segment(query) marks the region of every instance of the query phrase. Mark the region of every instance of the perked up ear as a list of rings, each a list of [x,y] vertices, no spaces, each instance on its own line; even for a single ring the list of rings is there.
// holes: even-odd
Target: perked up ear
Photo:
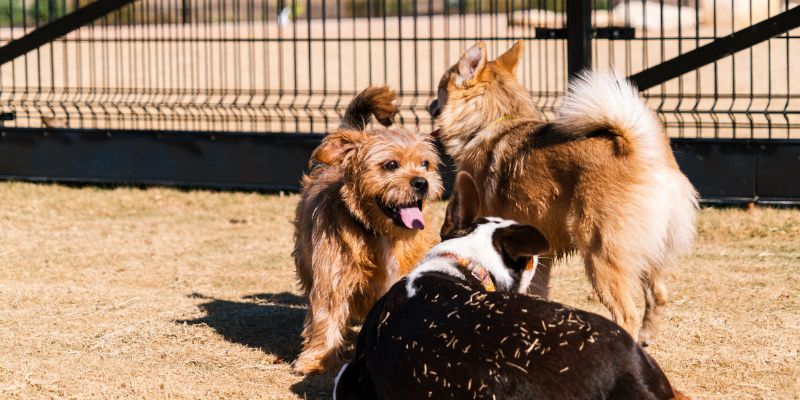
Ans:
[[[350,151],[354,150],[358,143],[363,140],[366,136],[363,131],[346,130],[343,129],[330,133],[324,137],[321,144],[316,148],[312,154],[312,159],[324,164],[333,165],[340,164],[344,158]]]
[[[453,191],[446,211],[445,220],[440,232],[442,239],[450,238],[457,236],[457,232],[472,225],[479,215],[481,207],[481,200],[476,182],[470,174],[464,171],[462,171],[457,174]]]
[[[495,61],[498,65],[502,67],[512,74],[515,74],[516,70],[524,45],[522,40],[518,40],[511,48],[497,58]]]
[[[477,76],[482,72],[486,65],[486,61],[487,56],[485,44],[482,42],[478,42],[467,50],[461,57],[458,62],[456,84],[460,87],[467,87],[473,85]]]
[[[528,225],[515,224],[507,227],[497,229],[493,234],[492,240],[494,246],[503,256],[504,260],[510,268],[517,270],[523,269],[531,257],[547,253],[550,249],[549,243],[542,233],[532,226]]]

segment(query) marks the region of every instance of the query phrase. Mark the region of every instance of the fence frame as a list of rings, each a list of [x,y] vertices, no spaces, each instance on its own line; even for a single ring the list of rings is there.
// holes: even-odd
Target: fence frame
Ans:
[[[289,133],[198,132],[184,131],[24,128],[3,127],[0,119],[0,179],[13,180],[103,184],[128,184],[260,191],[297,190],[309,156],[322,137],[317,134]],[[672,138],[672,146],[679,164],[699,191],[704,201],[714,203],[763,203],[800,204],[800,185],[790,182],[800,182],[800,139],[700,139]],[[630,78],[642,89],[647,89],[699,67],[800,26],[800,7],[796,7],[636,74]],[[540,32],[551,38],[566,38],[568,71],[571,76],[592,64],[592,38],[600,37],[623,38],[633,32],[625,27],[591,29],[591,0],[568,0],[567,5],[567,21],[565,29]],[[71,31],[134,0],[98,0],[39,28],[0,49],[0,64]],[[453,162],[445,156],[442,169],[446,182],[452,182]]]

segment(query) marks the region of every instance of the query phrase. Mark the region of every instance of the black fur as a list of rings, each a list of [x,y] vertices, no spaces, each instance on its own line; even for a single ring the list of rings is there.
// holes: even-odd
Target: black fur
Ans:
[[[443,273],[429,272],[415,280],[416,294],[409,299],[406,290],[406,278],[400,281],[373,307],[363,326],[357,344],[355,358],[342,373],[336,391],[336,399],[559,399],[672,399],[674,394],[669,382],[654,360],[618,325],[598,315],[526,295],[504,292],[486,292],[478,281],[469,277],[465,281]]]

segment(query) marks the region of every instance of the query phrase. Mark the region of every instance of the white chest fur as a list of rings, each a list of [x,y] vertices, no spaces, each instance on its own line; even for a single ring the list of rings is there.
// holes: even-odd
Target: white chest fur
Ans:
[[[382,259],[383,263],[386,267],[386,279],[384,284],[383,293],[385,293],[401,278],[399,264],[393,253],[391,242],[385,238],[380,238],[380,249],[381,253],[380,256]]]

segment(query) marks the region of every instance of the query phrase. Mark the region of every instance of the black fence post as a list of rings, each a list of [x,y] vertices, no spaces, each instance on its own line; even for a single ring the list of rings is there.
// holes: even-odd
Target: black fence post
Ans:
[[[591,45],[591,36],[592,32],[591,19],[591,0],[566,0],[567,32],[568,73],[571,78],[583,69],[591,67],[592,60]]]
[[[182,0],[182,24],[189,24],[191,21],[191,7],[190,0]]]

